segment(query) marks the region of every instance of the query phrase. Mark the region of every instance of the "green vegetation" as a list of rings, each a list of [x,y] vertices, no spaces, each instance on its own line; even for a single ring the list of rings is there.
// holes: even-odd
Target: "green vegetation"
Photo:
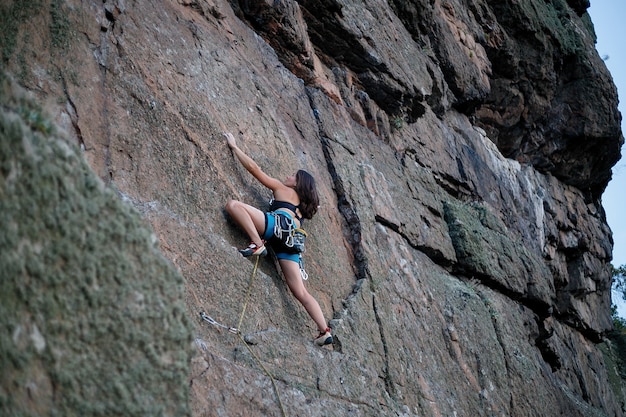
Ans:
[[[405,120],[403,116],[399,115],[396,115],[391,118],[391,126],[393,131],[397,131],[402,129],[404,126]]]
[[[41,132],[46,135],[51,135],[54,131],[52,122],[43,114],[42,110],[38,108],[20,107],[18,110],[19,114],[32,130]]]
[[[618,291],[622,296],[625,301],[626,299],[626,265],[623,265],[619,267],[610,266],[612,267],[612,275],[613,279],[612,288]],[[614,303],[612,306],[612,314],[614,326],[616,331],[621,331],[626,337],[626,318],[619,317],[617,313],[617,307]]]
[[[28,30],[19,29],[27,20],[46,12],[44,3],[40,0],[30,0],[28,1],[14,1],[7,4],[0,4],[0,68],[4,67],[11,59],[15,59],[21,64],[24,60],[23,51],[18,50],[29,44],[28,39],[30,35]],[[72,32],[71,22],[68,16],[68,11],[63,6],[65,0],[52,0],[47,11],[50,15],[47,19],[51,42],[51,48],[62,51],[67,49],[70,43]],[[13,56],[17,49],[17,57]]]
[[[63,50],[68,47],[71,33],[71,29],[70,22],[62,7],[63,0],[52,0],[50,7],[50,15],[51,19],[49,27],[51,37],[52,47]]]
[[[621,292],[626,301],[626,265],[623,265],[617,268],[616,269],[613,265],[612,268],[613,284],[614,288]]]
[[[619,375],[622,380],[626,380],[626,318],[618,316],[615,303],[612,307],[612,313],[614,328],[609,334],[608,338],[616,348],[616,368],[619,369]],[[626,265],[623,265],[617,268],[612,267],[613,283],[613,288],[619,291],[624,299],[626,299]]]
[[[19,29],[19,25],[28,18],[35,14],[37,10],[41,8],[42,4],[40,0],[34,0],[30,1],[15,1],[11,4],[7,5],[0,5],[0,43],[1,61],[3,66],[9,60],[16,48]]]
[[[55,133],[54,125],[50,118],[45,113],[39,104],[29,99],[26,94],[18,95],[12,94],[11,81],[3,72],[0,72],[0,105],[5,107],[14,109],[16,113],[20,116],[25,124],[32,130],[43,134],[49,136]]]

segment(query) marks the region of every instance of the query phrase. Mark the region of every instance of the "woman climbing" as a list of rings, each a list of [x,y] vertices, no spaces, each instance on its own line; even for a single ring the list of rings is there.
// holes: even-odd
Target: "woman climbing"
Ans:
[[[232,218],[248,235],[251,241],[247,248],[240,250],[244,257],[267,255],[266,243],[272,247],[280,265],[289,289],[306,310],[318,327],[319,334],[314,340],[317,345],[322,346],[332,343],[333,339],[321,309],[314,297],[309,294],[304,285],[301,269],[301,254],[276,236],[275,231],[301,227],[302,219],[311,219],[317,211],[319,199],[315,186],[314,178],[304,170],[299,170],[295,175],[287,177],[283,182],[264,173],[254,161],[237,146],[234,136],[230,133],[225,133],[228,145],[245,169],[273,193],[273,199],[266,213],[254,207],[236,200],[230,200],[225,207]]]

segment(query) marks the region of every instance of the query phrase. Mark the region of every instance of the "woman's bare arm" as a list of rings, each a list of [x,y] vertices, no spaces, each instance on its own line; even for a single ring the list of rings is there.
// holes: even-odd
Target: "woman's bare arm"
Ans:
[[[239,148],[234,137],[231,133],[228,132],[223,135],[225,135],[229,146],[244,168],[258,180],[262,184],[273,191],[284,187],[282,182],[264,173],[255,161]]]

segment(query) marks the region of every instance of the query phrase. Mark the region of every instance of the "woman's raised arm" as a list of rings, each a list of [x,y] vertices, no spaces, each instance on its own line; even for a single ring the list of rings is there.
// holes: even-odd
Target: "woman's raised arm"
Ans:
[[[224,134],[227,140],[228,145],[245,169],[251,174],[262,184],[273,191],[284,186],[282,182],[264,173],[255,161],[237,146],[234,136],[229,132],[225,132]]]

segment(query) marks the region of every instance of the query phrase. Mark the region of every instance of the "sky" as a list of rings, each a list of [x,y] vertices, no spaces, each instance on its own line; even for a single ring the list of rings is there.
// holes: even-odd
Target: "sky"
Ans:
[[[618,90],[619,102],[619,109],[622,114],[622,131],[626,133],[626,102],[626,49],[623,44],[626,40],[626,0],[590,0],[591,6],[588,10],[595,28],[597,39],[596,48],[599,54],[604,60],[613,78]],[[613,177],[601,199],[605,209],[608,223],[613,233],[614,242],[613,265],[617,267],[626,264],[626,158],[624,154],[626,150],[623,145],[622,150],[622,158],[613,168]],[[618,314],[626,319],[626,303],[619,295],[614,292],[613,301],[618,307]]]

